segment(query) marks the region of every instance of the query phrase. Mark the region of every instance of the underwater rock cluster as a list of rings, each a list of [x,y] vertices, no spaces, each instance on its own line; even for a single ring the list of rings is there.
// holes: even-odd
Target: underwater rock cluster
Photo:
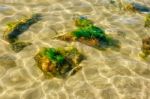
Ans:
[[[29,27],[40,20],[41,19],[41,15],[39,14],[34,14],[29,18],[25,18],[17,22],[9,23],[7,25],[8,27],[4,33],[4,38],[11,46],[12,50],[16,52],[20,52],[23,48],[29,45],[31,45],[31,43],[27,42],[23,42],[18,40],[18,36],[20,35],[27,30],[28,30]]]
[[[67,48],[42,48],[34,58],[37,63],[38,66],[44,73],[45,74],[50,77],[66,78],[69,75],[71,75],[78,71],[80,67],[78,65],[84,58],[84,57],[77,49],[73,47],[69,47],[69,49]],[[114,45],[115,40],[114,40],[106,35],[104,30],[94,25],[94,23],[90,20],[85,17],[81,17],[83,16],[74,19],[75,26],[78,28],[73,31],[69,33],[59,36],[55,37],[58,39],[68,41],[78,41],[80,42],[96,48],[107,46],[110,45],[108,46]]]
[[[84,60],[84,55],[79,52],[76,48],[72,47],[66,47],[64,48],[43,48],[35,55],[34,60],[36,61],[37,65],[43,72],[46,76],[50,77],[65,78],[76,73],[81,68],[79,65],[82,60]],[[76,27],[76,29],[68,33],[61,35],[56,36],[55,38],[66,41],[70,42],[75,41],[77,41],[92,47],[99,49],[104,49],[110,46],[117,47],[115,48],[120,48],[120,44],[119,41],[114,39],[106,34],[104,30],[100,27],[95,26],[95,24],[90,20],[83,16],[78,17],[74,18],[74,23]],[[22,49],[31,44],[30,42],[25,42],[18,40],[19,35],[20,35],[27,30],[28,30],[31,25],[41,20],[41,15],[39,14],[33,14],[30,18],[26,18],[17,22],[11,23],[8,24],[8,28],[7,29],[4,33],[4,38],[10,45],[13,51],[18,52],[20,52]],[[142,56],[144,58],[150,55],[150,37],[149,37],[142,39],[142,44],[143,44],[141,49],[143,53]],[[145,27],[150,27],[150,15],[149,13],[146,17],[145,23]],[[127,9],[131,9],[135,11],[137,10],[133,5],[129,5],[128,4]],[[146,8],[144,9],[143,7],[144,11]]]
[[[37,63],[38,66],[44,73],[46,75],[49,77],[51,77],[66,78],[68,76],[73,74],[77,72],[81,67],[78,66],[80,62],[84,59],[84,57],[76,48],[72,47],[68,47],[64,48],[43,48],[36,54],[35,58],[34,58]]]

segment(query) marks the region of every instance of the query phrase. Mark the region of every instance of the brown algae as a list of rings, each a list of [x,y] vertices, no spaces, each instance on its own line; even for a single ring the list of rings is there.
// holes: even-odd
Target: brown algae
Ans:
[[[51,77],[66,78],[67,76],[75,74],[81,67],[78,66],[80,62],[84,59],[83,55],[79,52],[78,51],[76,48],[72,47],[66,47],[64,48],[43,48],[38,52],[34,58],[37,63],[38,66],[43,72],[46,76]]]

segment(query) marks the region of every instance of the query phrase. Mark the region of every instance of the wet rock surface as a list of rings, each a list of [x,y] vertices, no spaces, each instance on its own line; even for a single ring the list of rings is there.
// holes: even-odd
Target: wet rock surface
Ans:
[[[40,20],[41,20],[41,15],[39,14],[35,14],[33,15],[29,18],[25,18],[17,22],[12,23],[8,23],[8,27],[6,31],[4,32],[4,36],[3,36],[5,40],[9,43],[10,43],[12,50],[16,51],[14,52],[19,52],[25,47],[29,45],[31,45],[31,43],[27,43],[18,41],[18,37],[27,30],[28,30],[30,26],[34,24]]]
[[[118,40],[114,39],[111,37],[107,36],[105,32],[102,28],[95,26],[93,22],[86,17],[82,16],[77,16],[79,17],[75,17],[74,20],[75,26],[78,28],[70,33],[67,33],[63,35],[61,35],[55,38],[57,38],[61,40],[70,41],[68,42],[74,41],[78,41],[92,47],[94,47],[98,49],[104,49],[109,47],[113,47],[120,48],[120,44]]]

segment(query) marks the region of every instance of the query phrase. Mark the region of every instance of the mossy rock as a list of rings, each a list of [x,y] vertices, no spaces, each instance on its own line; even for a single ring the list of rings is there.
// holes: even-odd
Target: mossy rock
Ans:
[[[83,55],[80,53],[79,53],[77,49],[72,47],[69,47],[65,48],[43,48],[36,54],[35,58],[34,58],[37,63],[38,66],[44,73],[46,75],[49,77],[53,77],[64,78],[68,77],[68,76],[73,74],[77,72],[78,71],[80,67],[78,66],[80,62],[84,59]]]
[[[24,42],[20,40],[18,40],[19,35],[20,35],[25,32],[25,31],[29,29],[29,27],[40,20],[41,20],[41,15],[39,14],[34,14],[30,17],[27,17],[20,20],[16,22],[9,23],[8,22],[7,27],[6,31],[5,31],[3,36],[5,40],[9,43],[13,51],[18,52],[19,52],[25,47],[29,45],[31,45],[31,43]]]
[[[104,30],[98,27],[94,26],[85,26],[87,27],[83,27],[79,28],[72,32],[72,35],[76,37],[77,39],[83,37],[87,39],[94,38],[96,38],[100,40],[102,38],[104,38],[105,34]]]
[[[87,45],[100,49],[104,49],[109,47],[109,46],[113,47],[112,46],[120,48],[119,42],[116,40],[106,35],[104,29],[101,28],[94,25],[91,20],[88,19],[84,17],[83,18],[79,17],[78,20],[76,17],[75,22],[76,27],[77,25],[77,29],[73,30],[72,32],[61,35],[60,35],[56,37],[54,37],[62,40],[71,42],[72,41],[78,41]]]

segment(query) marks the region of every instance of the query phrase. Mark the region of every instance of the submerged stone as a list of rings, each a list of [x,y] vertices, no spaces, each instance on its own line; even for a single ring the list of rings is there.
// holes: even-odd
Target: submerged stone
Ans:
[[[150,7],[148,7],[139,3],[130,3],[125,5],[124,6],[124,10],[127,10],[135,12],[150,12]]]
[[[83,37],[87,39],[94,38],[96,38],[100,40],[100,39],[105,37],[105,33],[104,30],[101,29],[101,28],[94,26],[85,26],[87,27],[83,27],[79,28],[72,32],[72,33],[77,39]]]
[[[116,47],[116,44],[118,48],[119,46],[119,42],[116,42],[116,40],[114,40],[106,35],[104,30],[101,28],[94,25],[93,22],[85,17],[80,17],[75,19],[75,24],[77,27],[77,29],[76,29],[70,33],[67,33],[63,35],[57,36],[56,38],[67,41],[78,41],[87,45],[98,48],[105,48],[109,46],[113,46],[115,45]]]
[[[33,14],[31,17],[27,18],[25,18],[17,22],[9,23],[8,26],[7,30],[4,32],[4,39],[8,42],[9,42],[12,47],[12,49],[16,52],[22,51],[20,50],[22,49],[26,46],[31,44],[31,43],[29,44],[24,42],[24,43],[22,42],[18,43],[18,39],[19,35],[20,35],[25,32],[25,31],[29,29],[29,27],[40,20],[41,20],[41,15],[39,14]]]
[[[32,25],[37,22],[41,19],[41,15],[39,14],[35,14],[33,15],[29,18],[26,18],[21,20],[17,22],[12,23],[8,23],[8,27],[6,31],[4,33],[4,39],[8,41],[10,43],[15,42],[18,38],[18,36],[22,34],[24,32]]]
[[[141,49],[143,53],[142,56],[143,57],[145,58],[146,57],[150,55],[150,37],[145,37],[147,38],[142,39],[142,45]]]
[[[148,7],[144,5],[137,3],[132,3],[134,9],[140,12],[150,12],[150,7]]]
[[[84,58],[82,54],[75,48],[71,47],[69,49],[69,47],[67,48],[45,48],[41,49],[39,53],[34,57],[36,58],[34,58],[37,63],[38,66],[44,73],[45,74],[50,77],[66,78],[66,77],[75,73],[80,69],[79,64],[83,59]]]
[[[25,48],[27,46],[31,45],[33,43],[27,42],[14,42],[16,43],[12,43],[11,46],[12,50],[15,52],[19,52]]]

